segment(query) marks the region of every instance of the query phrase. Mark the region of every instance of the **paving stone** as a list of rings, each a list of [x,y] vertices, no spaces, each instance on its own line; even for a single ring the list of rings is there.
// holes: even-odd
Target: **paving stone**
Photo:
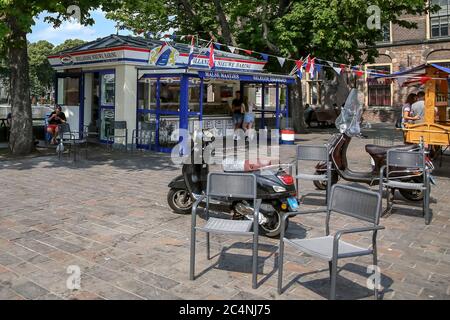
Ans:
[[[17,285],[16,285],[11,288],[13,290],[20,295],[26,298],[27,299],[35,299],[45,295],[48,294],[48,290],[45,289],[30,281],[26,281],[22,283]]]
[[[0,298],[11,299],[223,299],[327,299],[329,285],[327,264],[286,246],[285,254],[284,281],[286,292],[281,296],[276,293],[278,240],[260,237],[259,279],[263,284],[256,290],[251,290],[251,240],[213,235],[211,244],[214,260],[205,260],[205,235],[198,236],[196,272],[198,276],[195,281],[188,281],[190,216],[175,215],[166,204],[167,184],[180,173],[180,167],[171,165],[169,155],[149,153],[136,155],[116,153],[110,154],[96,149],[91,160],[74,163],[60,162],[54,156],[20,159],[20,167],[15,160],[0,160],[0,167],[4,184],[0,198],[6,205],[0,215]],[[448,159],[444,159],[443,166],[434,171],[439,187],[432,189],[434,219],[431,225],[426,226],[420,212],[420,203],[412,205],[396,194],[396,212],[380,221],[386,228],[378,236],[379,264],[383,277],[384,299],[447,299],[450,292],[450,213],[447,209],[450,204],[450,168]],[[365,286],[366,269],[372,258],[345,259],[340,265],[343,269],[338,280],[338,292],[341,299],[372,299]],[[306,238],[324,235],[325,213],[291,218],[287,237]],[[372,139],[353,140],[348,153],[349,162],[354,170],[370,170],[370,163],[364,149],[364,144],[373,143]],[[323,192],[317,192],[312,183],[301,183],[301,193],[317,194],[306,199],[301,207],[306,209],[323,207]],[[82,273],[82,290],[75,292],[67,289],[68,265],[79,265]],[[331,132],[314,131],[301,137],[310,144],[325,143]],[[331,231],[354,226],[351,218],[333,215]],[[281,146],[281,162],[287,163],[294,159],[295,147]],[[361,234],[347,236],[348,241],[360,245],[370,245],[370,236]],[[367,133],[372,137],[379,131],[392,132],[382,125],[377,125]],[[35,185],[44,185],[50,174],[55,177],[55,183],[39,189]],[[48,203],[48,194],[59,194],[59,203]],[[221,211],[221,207],[213,207],[213,211]],[[220,170],[219,166],[213,166],[212,170]],[[198,223],[205,223],[201,215]]]

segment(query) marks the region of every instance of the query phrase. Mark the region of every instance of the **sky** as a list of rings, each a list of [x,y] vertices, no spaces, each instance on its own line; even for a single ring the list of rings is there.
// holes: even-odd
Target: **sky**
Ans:
[[[73,20],[64,22],[59,28],[54,29],[52,25],[44,21],[44,17],[48,16],[48,13],[42,13],[35,19],[36,23],[32,29],[32,33],[28,34],[27,41],[34,42],[41,40],[46,40],[55,45],[61,44],[68,39],[79,39],[87,41],[91,41],[100,37],[104,37],[116,33],[115,22],[106,18],[104,12],[98,9],[91,12],[91,17],[95,20],[95,24],[91,26],[84,26]],[[131,34],[128,30],[123,30],[118,33],[125,35]]]

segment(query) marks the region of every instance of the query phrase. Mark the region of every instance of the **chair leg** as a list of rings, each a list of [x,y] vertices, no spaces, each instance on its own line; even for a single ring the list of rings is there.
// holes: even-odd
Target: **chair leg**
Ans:
[[[211,259],[210,248],[210,234],[208,231],[206,234],[206,254],[207,260],[210,260]]]
[[[377,258],[377,252],[376,247],[374,247],[373,252],[373,264],[375,268],[374,272],[377,272],[377,267],[378,263]],[[374,288],[374,299],[377,300],[378,300],[379,295],[378,292],[378,283],[375,279]]]
[[[430,198],[429,188],[426,190],[425,190],[423,202],[424,204],[424,213],[425,221],[426,225],[429,225],[431,222],[431,214],[429,206]]]
[[[329,268],[329,273],[331,279],[332,273],[332,265],[333,265],[331,261],[328,262]]]
[[[191,229],[191,235],[190,254],[190,280],[195,280],[195,259],[196,239],[196,231],[194,227],[192,228]]]
[[[278,264],[278,294],[282,294],[282,289],[283,273],[284,253],[284,240],[282,239],[280,239],[279,251]]]
[[[337,260],[331,262],[331,281],[330,296],[330,300],[335,300],[336,298],[336,291],[337,265]]]
[[[258,237],[257,232],[258,231],[254,232],[253,241],[253,268],[252,283],[252,287],[253,289],[257,289],[257,281],[258,261]]]

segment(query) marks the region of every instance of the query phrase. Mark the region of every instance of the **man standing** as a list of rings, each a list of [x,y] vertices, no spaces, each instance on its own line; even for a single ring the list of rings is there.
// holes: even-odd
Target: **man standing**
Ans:
[[[426,120],[424,119],[425,111],[425,92],[421,91],[417,93],[417,100],[413,105],[412,103],[410,116],[412,117],[416,117],[419,119],[414,122],[415,123],[422,123]]]
[[[235,135],[234,139],[238,141],[239,137],[236,133],[238,129],[242,128],[243,118],[243,101],[241,97],[241,93],[240,91],[236,91],[236,97],[232,102],[231,110],[233,115],[233,121],[234,125]]]

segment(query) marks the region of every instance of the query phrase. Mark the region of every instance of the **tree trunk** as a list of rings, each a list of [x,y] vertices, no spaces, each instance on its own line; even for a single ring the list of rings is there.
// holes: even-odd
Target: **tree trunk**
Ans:
[[[15,18],[9,19],[9,27],[11,31],[9,39],[10,43],[8,51],[8,55],[10,67],[10,85],[11,107],[12,119],[9,144],[12,154],[17,155],[25,155],[34,151],[34,146],[32,132],[32,115],[29,86],[29,67],[27,47],[26,33],[20,29]]]
[[[226,44],[230,44],[234,46],[238,45],[237,44],[232,34],[226,17],[221,4],[220,0],[214,0],[217,16],[218,21],[220,24],[222,32],[222,35],[226,43]]]
[[[307,132],[306,128],[306,124],[304,118],[304,112],[303,99],[302,84],[300,79],[297,79],[295,84],[290,87],[290,92],[289,96],[291,113],[292,117],[292,126],[296,133],[305,133]]]

